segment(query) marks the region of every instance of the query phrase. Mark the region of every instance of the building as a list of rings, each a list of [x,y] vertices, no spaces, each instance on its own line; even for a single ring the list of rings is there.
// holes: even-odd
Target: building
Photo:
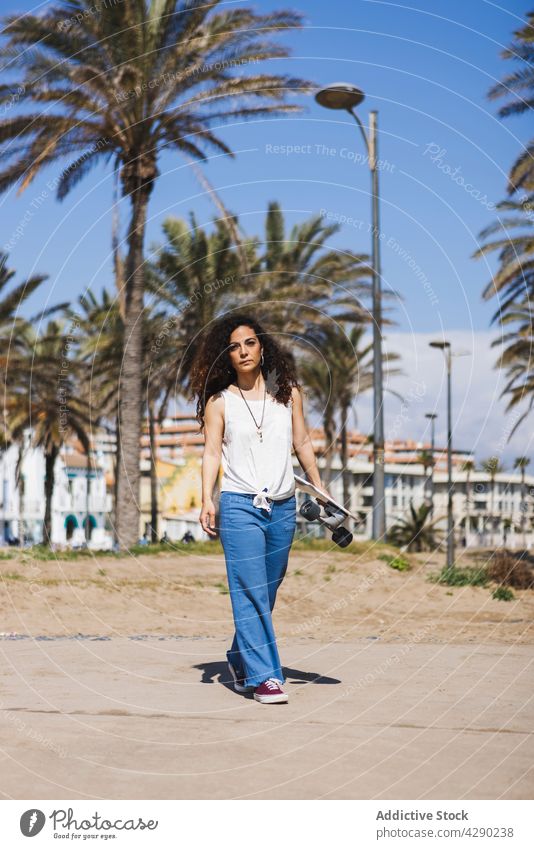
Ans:
[[[55,484],[52,499],[52,522],[51,535],[53,544],[78,546],[87,542],[91,548],[109,548],[112,542],[108,517],[111,505],[107,491],[103,458],[94,454],[88,459],[80,450],[81,446],[74,443],[65,446],[56,461],[54,474]],[[18,539],[29,544],[36,544],[42,541],[45,501],[44,493],[45,459],[41,449],[31,447],[29,431],[25,436],[21,473],[22,487],[16,486],[16,467],[19,455],[19,446],[11,446],[0,458],[0,471],[2,482],[2,499],[0,505],[0,539],[5,543]]]
[[[453,508],[457,544],[472,547],[506,544],[513,547],[534,545],[534,475],[525,475],[525,499],[521,492],[521,475],[517,472],[496,474],[493,490],[489,474],[481,471],[464,471],[464,464],[475,461],[471,451],[456,448],[452,455],[453,483]],[[158,478],[163,500],[160,504],[159,531],[168,534],[171,539],[180,539],[187,529],[198,539],[206,538],[198,523],[201,504],[201,459],[204,439],[198,431],[198,424],[193,414],[181,413],[165,420],[160,428],[156,426],[156,450],[158,461]],[[386,523],[388,528],[407,515],[411,504],[416,508],[430,498],[430,467],[425,467],[422,455],[430,455],[431,444],[416,441],[394,439],[385,441],[385,477]],[[349,476],[351,493],[350,511],[360,517],[360,523],[351,530],[361,539],[370,539],[372,535],[372,484],[373,468],[372,447],[367,436],[351,430],[348,435]],[[434,514],[437,530],[444,533],[447,528],[447,453],[445,448],[437,446],[434,451]],[[150,450],[147,430],[142,438],[141,465],[143,479],[141,484],[143,513],[141,533],[145,532],[150,522],[149,496]],[[340,460],[337,451],[332,464],[331,493],[341,502],[343,493]],[[325,438],[322,428],[309,428],[316,453],[320,455],[325,450]],[[323,529],[317,524],[309,525],[298,515],[300,530],[321,536]],[[308,497],[297,492],[298,506]],[[295,457],[294,471],[298,474],[302,472]],[[525,535],[521,533],[522,516],[524,520]],[[325,463],[320,459],[319,464],[322,472]],[[170,471],[176,466],[183,471]]]
[[[188,453],[181,457],[177,456],[170,459],[159,457],[155,460],[158,491],[158,530],[160,538],[165,532],[172,540],[180,540],[188,530],[199,539],[203,534],[198,522],[202,502],[201,479],[201,457],[197,454]],[[141,531],[150,541],[151,529],[151,508],[150,461],[143,458],[141,464],[140,500],[141,504]]]
[[[478,471],[466,472],[464,464],[474,459],[470,451],[456,449],[453,454],[453,505],[456,544],[471,547],[503,545],[531,548],[534,544],[534,476],[526,474],[523,493],[520,472],[497,473],[493,484],[488,473]],[[68,445],[56,462],[56,483],[53,500],[52,537],[54,543],[78,545],[84,542],[87,530],[91,547],[110,547],[112,543],[112,515],[114,492],[114,434],[101,430],[95,434],[90,468],[79,444]],[[207,539],[198,522],[201,506],[201,470],[203,438],[193,413],[181,413],[165,419],[155,430],[155,469],[158,493],[158,533],[179,541],[187,530],[197,539]],[[24,490],[22,500],[15,486],[15,466],[19,449],[11,447],[0,460],[3,484],[0,508],[0,535],[3,540],[19,536],[23,520],[27,540],[36,542],[41,540],[44,511],[44,458],[41,451],[26,448],[23,465]],[[385,440],[385,488],[387,528],[409,515],[410,505],[417,507],[430,500],[430,468],[425,466],[431,446],[412,440]],[[372,446],[364,434],[352,430],[348,435],[350,511],[360,518],[351,529],[359,539],[370,539],[372,534],[373,457]],[[435,450],[434,485],[434,517],[438,531],[447,532],[447,493],[446,450],[437,446]],[[151,466],[148,433],[146,429],[142,437],[140,456],[141,483],[140,487],[141,509],[139,534],[150,536],[151,506],[150,482]],[[342,501],[343,491],[339,451],[335,450],[329,489],[337,500]],[[317,455],[321,455],[325,447],[324,432],[319,428],[309,428]],[[323,528],[316,523],[309,524],[298,514],[299,531],[321,536]],[[308,497],[297,492],[298,507]],[[295,474],[302,471],[295,457]],[[324,478],[324,462],[321,458],[319,464]]]
[[[457,465],[453,470],[453,510],[456,545],[468,547],[484,547],[502,545],[531,548],[534,544],[534,476],[525,474],[525,490],[523,499],[520,473],[505,473],[496,474],[493,486],[488,473],[472,471],[469,475]],[[407,464],[385,463],[386,529],[409,514],[410,503],[416,508],[430,500],[428,474],[420,463]],[[365,463],[349,461],[352,485],[350,511],[360,516],[361,523],[352,530],[362,539],[370,539],[372,534],[373,467],[371,462]],[[434,472],[434,516],[437,531],[445,535],[447,528],[448,479],[446,472]],[[330,490],[337,500],[342,500],[342,483],[339,469],[335,469]]]

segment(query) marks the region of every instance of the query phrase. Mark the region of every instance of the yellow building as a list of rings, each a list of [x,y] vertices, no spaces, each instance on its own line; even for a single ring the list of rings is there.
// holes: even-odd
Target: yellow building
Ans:
[[[188,453],[177,459],[161,458],[156,459],[156,471],[158,491],[158,533],[160,538],[166,531],[171,540],[181,539],[186,530],[190,530],[195,536],[196,526],[200,529],[198,521],[202,501],[201,480],[201,457],[197,454]],[[142,463],[141,490],[140,494],[141,502],[140,536],[146,533],[150,540],[151,511],[150,464],[145,459]]]

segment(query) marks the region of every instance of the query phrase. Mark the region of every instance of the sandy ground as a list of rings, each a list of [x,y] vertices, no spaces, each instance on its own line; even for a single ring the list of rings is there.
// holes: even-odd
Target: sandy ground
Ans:
[[[533,692],[534,592],[514,590],[514,602],[493,601],[489,588],[448,588],[426,580],[443,562],[436,556],[410,556],[415,568],[400,574],[381,561],[336,550],[316,553],[294,551],[276,604],[275,625],[290,698],[289,705],[265,706],[232,692],[223,658],[233,631],[222,555],[165,554],[120,560],[41,562],[29,559],[1,561],[0,792],[4,798],[391,798],[531,798],[534,789]]]
[[[425,642],[512,644],[534,642],[534,592],[514,590],[515,600],[508,602],[493,600],[489,588],[439,586],[427,578],[438,571],[444,559],[437,555],[409,555],[414,569],[401,573],[368,554],[355,555],[335,550],[324,552],[292,552],[286,576],[278,595],[275,613],[277,636],[283,638],[306,636],[321,640],[378,637],[383,641],[405,641],[411,638]],[[232,637],[232,618],[223,555],[164,554],[119,560],[108,558],[73,561],[36,561],[26,555],[23,562],[15,560],[0,561],[1,596],[0,601],[0,632],[28,635],[76,635],[126,636],[136,634],[156,634],[211,637]]]

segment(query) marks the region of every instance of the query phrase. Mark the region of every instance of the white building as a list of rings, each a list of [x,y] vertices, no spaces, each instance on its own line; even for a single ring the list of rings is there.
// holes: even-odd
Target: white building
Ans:
[[[112,537],[106,519],[111,507],[110,500],[106,492],[106,483],[102,459],[99,455],[91,456],[88,469],[88,458],[71,446],[66,445],[56,460],[54,477],[55,481],[52,503],[52,543],[60,545],[81,545],[87,540],[91,548],[111,548]],[[43,451],[29,446],[29,432],[26,437],[21,470],[23,486],[17,489],[15,473],[19,450],[18,446],[11,446],[0,458],[0,474],[2,483],[0,509],[0,544],[5,544],[14,539],[33,544],[42,542],[45,501],[44,494],[45,460]]]
[[[456,544],[461,547],[481,547],[505,545],[511,548],[534,547],[534,476],[525,474],[524,500],[522,494],[521,476],[519,472],[505,472],[496,474],[493,486],[489,475],[481,471],[472,471],[469,476],[458,468],[453,468],[453,510]],[[397,462],[385,465],[386,528],[390,528],[399,520],[409,516],[411,502],[416,509],[429,499],[430,491],[428,473],[419,463],[403,464]],[[361,517],[361,524],[351,529],[359,539],[370,539],[372,535],[372,483],[373,463],[350,459],[349,464],[351,475],[351,512]],[[444,535],[447,530],[448,479],[445,471],[434,472],[434,516],[437,530]],[[342,503],[343,490],[339,464],[334,463],[330,493]],[[297,493],[299,507],[307,497],[302,493]],[[309,524],[306,531],[313,530]]]
[[[453,508],[456,545],[472,547],[506,545],[513,548],[534,547],[534,476],[526,474],[523,495],[520,471],[497,473],[493,486],[489,474],[481,471],[464,472],[462,465],[473,457],[468,451],[455,451],[453,455]],[[109,548],[112,544],[111,523],[113,477],[111,460],[114,449],[113,437],[103,433],[95,433],[95,448],[88,471],[86,456],[73,446],[66,446],[56,461],[55,484],[52,507],[52,542],[60,545],[79,545],[84,544],[87,524],[90,548]],[[22,498],[15,484],[15,469],[19,449],[13,446],[0,459],[0,542],[24,536],[28,542],[41,542],[44,512],[44,483],[45,465],[42,451],[26,447],[22,468],[24,483]],[[410,504],[417,508],[430,498],[429,472],[420,461],[420,454],[429,450],[429,445],[411,441],[386,441],[385,481],[386,523],[388,529],[400,519],[409,517]],[[370,539],[372,535],[372,449],[364,435],[350,431],[349,436],[350,511],[361,518],[359,524],[348,523],[357,539]],[[182,415],[168,421],[157,435],[157,451],[159,456],[173,462],[202,456],[203,439],[193,418]],[[159,533],[166,531],[171,540],[181,539],[187,529],[198,539],[207,539],[198,522],[199,504],[193,510],[185,507],[165,513]],[[434,472],[434,515],[438,530],[445,534],[447,527],[447,480],[444,449],[435,449],[436,465]],[[200,491],[200,466],[198,462],[191,467],[196,483],[187,475],[175,496],[186,495],[184,503],[188,506],[192,492]],[[329,489],[338,501],[344,499],[339,454],[335,455]],[[324,432],[312,427],[311,435],[324,481],[324,461],[319,458],[324,448]],[[296,512],[300,531],[319,536],[325,533],[318,523],[308,523]],[[143,444],[140,459],[141,470],[146,463],[147,446]],[[297,490],[298,507],[308,498]],[[303,474],[300,466],[294,457],[294,473]],[[159,502],[164,505],[163,490]]]

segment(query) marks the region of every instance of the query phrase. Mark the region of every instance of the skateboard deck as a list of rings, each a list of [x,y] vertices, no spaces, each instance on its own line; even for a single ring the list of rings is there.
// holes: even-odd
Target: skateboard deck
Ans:
[[[361,520],[337,502],[329,498],[319,489],[304,478],[295,475],[295,481],[296,487],[312,497],[315,501],[306,501],[300,508],[301,515],[309,521],[317,521],[325,526],[332,534],[333,541],[342,548],[348,546],[353,538],[352,533],[343,526],[347,519],[351,518],[359,524]]]

